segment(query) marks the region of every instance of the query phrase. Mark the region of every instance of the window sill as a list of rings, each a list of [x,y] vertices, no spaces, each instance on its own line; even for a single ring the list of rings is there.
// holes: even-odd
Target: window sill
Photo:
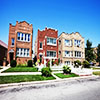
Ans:
[[[39,50],[43,50],[43,48],[39,48]]]
[[[28,42],[29,44],[30,41],[18,40],[16,41],[23,42]]]
[[[11,47],[14,47],[14,45],[11,45]]]
[[[57,46],[57,44],[46,43],[48,44],[46,45]]]
[[[27,56],[17,56],[17,58],[29,58],[30,56],[25,57]]]

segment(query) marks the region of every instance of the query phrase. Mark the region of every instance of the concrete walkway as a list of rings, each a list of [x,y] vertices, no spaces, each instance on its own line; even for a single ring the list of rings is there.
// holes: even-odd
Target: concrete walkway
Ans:
[[[0,68],[3,68],[1,69],[0,69],[0,73],[10,68],[11,67],[4,66],[0,66]]]
[[[41,75],[41,72],[11,72],[13,73],[7,72],[9,73],[0,73],[0,76],[4,76],[13,75]]]

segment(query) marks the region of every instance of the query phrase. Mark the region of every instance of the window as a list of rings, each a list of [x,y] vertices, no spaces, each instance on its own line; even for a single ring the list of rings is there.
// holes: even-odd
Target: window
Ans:
[[[72,46],[72,40],[66,40],[65,38],[65,46]]]
[[[21,40],[23,40],[23,32],[21,35]]]
[[[17,48],[16,55],[19,56],[19,48]]]
[[[47,51],[47,57],[56,57],[56,51]]]
[[[70,51],[65,51],[65,57],[70,57]]]
[[[25,36],[24,40],[26,41],[26,35],[28,34],[25,34]]]
[[[74,40],[74,45],[78,47],[80,47],[81,40]]]
[[[15,41],[13,37],[11,41],[12,41],[12,44],[11,45],[13,46]]]
[[[79,51],[75,51],[75,57],[79,57],[80,59],[81,55],[81,52]]]
[[[30,41],[30,34],[28,34],[28,41]]]
[[[29,56],[29,49],[27,49],[27,56]]]
[[[21,57],[29,57],[29,49],[25,48],[17,48],[16,52],[16,56]]]
[[[17,40],[22,41],[28,42],[27,41],[29,42],[30,40],[30,34],[22,33],[18,32],[17,35]]]
[[[71,57],[73,57],[73,51],[71,51]]]
[[[56,39],[54,38],[47,38],[47,44],[56,44]]]
[[[67,65],[70,65],[70,61],[65,61],[66,66]]]
[[[20,40],[20,33],[18,31],[17,35],[17,39]]]
[[[40,42],[40,47],[42,50],[42,42]]]
[[[59,51],[59,56],[61,53],[61,51]]]
[[[59,40],[59,46],[61,44],[61,40]]]

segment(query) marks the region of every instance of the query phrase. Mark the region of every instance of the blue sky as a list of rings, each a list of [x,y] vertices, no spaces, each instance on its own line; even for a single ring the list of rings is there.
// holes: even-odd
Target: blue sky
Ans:
[[[16,21],[24,21],[24,20],[31,24],[33,24],[33,44],[36,37],[37,31],[38,29],[42,30],[46,28],[45,27],[57,29],[58,31],[58,35],[60,35],[62,31],[63,32],[69,33],[74,32],[79,32],[85,39],[85,44],[87,39],[89,39],[92,43],[94,48],[96,46],[100,43],[100,0],[0,0],[0,40],[4,41],[7,45],[8,43],[9,25],[9,23],[12,23],[14,26],[16,23]]]

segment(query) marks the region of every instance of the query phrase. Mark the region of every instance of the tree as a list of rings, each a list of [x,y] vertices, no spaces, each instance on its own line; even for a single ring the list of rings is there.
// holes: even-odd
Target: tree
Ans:
[[[97,51],[97,63],[98,61],[100,66],[100,44],[98,44]]]
[[[88,40],[87,40],[85,52],[85,57],[88,62],[91,62],[96,59],[96,57],[94,53],[93,54],[93,50],[91,46],[92,46],[92,42],[91,42]]]
[[[75,60],[77,61],[74,61],[74,67],[79,68],[77,67],[81,66],[81,62],[79,60]]]

